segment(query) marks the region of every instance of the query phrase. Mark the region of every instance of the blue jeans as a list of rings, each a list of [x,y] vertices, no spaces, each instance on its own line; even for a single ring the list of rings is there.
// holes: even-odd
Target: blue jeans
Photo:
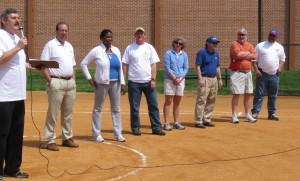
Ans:
[[[261,71],[262,73],[262,77],[260,77],[256,78],[256,85],[255,94],[253,102],[253,105],[252,114],[254,114],[258,115],[261,109],[264,96],[264,95],[267,90],[268,99],[267,106],[268,110],[268,114],[275,114],[276,110],[276,104],[278,92],[279,82],[279,78],[278,74],[270,75],[266,73]]]
[[[128,83],[128,93],[130,105],[130,113],[131,127],[132,131],[141,129],[140,128],[140,118],[139,111],[142,93],[143,92],[146,98],[148,107],[148,113],[150,118],[151,126],[152,130],[160,130],[162,126],[160,120],[157,97],[156,93],[156,89],[151,90],[151,81],[144,83],[137,83],[130,81]]]

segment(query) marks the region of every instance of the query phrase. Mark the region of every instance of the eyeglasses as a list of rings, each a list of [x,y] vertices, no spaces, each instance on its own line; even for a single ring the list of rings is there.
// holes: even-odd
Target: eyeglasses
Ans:
[[[239,34],[239,36],[246,36],[246,34]]]
[[[183,44],[184,43],[176,42],[173,44],[178,44],[182,46]]]
[[[211,44],[218,45],[219,42],[215,42]]]

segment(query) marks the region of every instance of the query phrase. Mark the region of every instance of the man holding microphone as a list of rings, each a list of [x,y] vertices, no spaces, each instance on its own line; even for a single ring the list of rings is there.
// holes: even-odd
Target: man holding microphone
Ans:
[[[0,181],[3,181],[3,175],[19,178],[27,178],[28,174],[20,171],[20,167],[22,162],[22,149],[23,143],[24,121],[25,112],[26,86],[26,64],[26,57],[24,49],[27,44],[27,39],[24,37],[20,38],[16,35],[19,31],[20,25],[20,18],[16,9],[8,8],[2,12],[1,17],[0,42],[0,113],[1,117],[0,126]],[[5,167],[3,166],[5,161]]]

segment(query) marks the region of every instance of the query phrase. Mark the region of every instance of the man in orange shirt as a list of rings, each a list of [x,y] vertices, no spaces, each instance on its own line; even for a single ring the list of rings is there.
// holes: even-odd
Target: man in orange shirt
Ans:
[[[245,116],[244,120],[247,122],[251,122],[253,123],[257,121],[250,114],[250,99],[253,92],[253,86],[251,68],[251,61],[256,59],[256,54],[253,45],[247,41],[247,30],[244,28],[240,28],[237,33],[237,39],[231,44],[230,53],[230,58],[231,62],[230,65],[230,69],[232,70],[230,78],[231,87],[230,87],[232,94],[232,118],[231,122],[235,124],[239,123],[238,115],[236,114],[240,95],[244,93],[244,102],[243,100],[245,111]]]

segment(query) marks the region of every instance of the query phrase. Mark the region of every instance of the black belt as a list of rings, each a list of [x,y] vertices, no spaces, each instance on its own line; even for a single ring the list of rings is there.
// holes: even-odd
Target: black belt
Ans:
[[[215,78],[217,76],[215,75],[203,74],[202,73],[202,77],[204,77]]]
[[[49,76],[52,78],[63,79],[65,80],[69,80],[73,77],[63,77],[53,76]]]

